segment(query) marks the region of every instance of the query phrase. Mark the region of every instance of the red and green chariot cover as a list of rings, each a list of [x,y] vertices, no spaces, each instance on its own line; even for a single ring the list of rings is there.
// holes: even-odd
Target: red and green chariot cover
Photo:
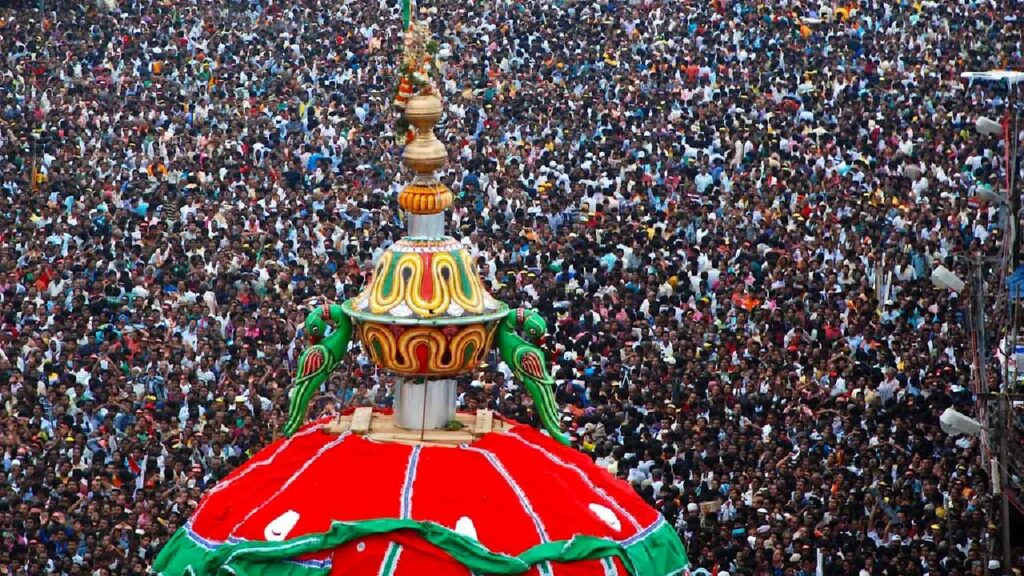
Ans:
[[[172,537],[158,557],[153,570],[163,576],[311,576],[338,575],[369,576],[499,575],[570,576],[665,576],[686,571],[688,560],[676,532],[628,486],[579,453],[524,425],[486,434],[473,443],[458,446],[385,443],[354,434],[329,434],[321,429],[324,420],[308,424],[293,436],[268,446],[208,492],[187,524]]]

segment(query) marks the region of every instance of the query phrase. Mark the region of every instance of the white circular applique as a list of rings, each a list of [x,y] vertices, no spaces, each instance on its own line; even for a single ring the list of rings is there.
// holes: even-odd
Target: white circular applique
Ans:
[[[595,503],[590,503],[589,508],[596,516],[610,527],[617,532],[621,530],[621,523],[613,511],[606,507]]]
[[[447,312],[449,316],[458,317],[462,316],[465,312],[465,309],[453,301],[448,307]]]
[[[470,518],[463,516],[456,523],[455,528],[455,532],[478,541],[477,532],[474,523]]]
[[[358,552],[363,552],[366,548],[366,543],[361,541],[357,544],[356,548]]]
[[[390,310],[390,314],[395,317],[405,318],[410,316],[413,314],[413,310],[407,305],[403,302],[398,304]]]
[[[300,517],[299,513],[292,510],[288,510],[272,521],[265,527],[264,536],[267,541],[277,542],[285,540],[289,532],[294,528]]]
[[[369,303],[368,299],[364,298],[361,298],[357,300],[356,304],[356,308],[362,310],[363,310],[369,307]]]

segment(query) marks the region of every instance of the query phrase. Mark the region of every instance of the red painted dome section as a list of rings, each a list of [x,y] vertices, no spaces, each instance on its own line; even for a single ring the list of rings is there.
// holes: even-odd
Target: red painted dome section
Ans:
[[[324,420],[308,424],[291,438],[278,440],[228,476],[205,496],[187,527],[191,538],[210,550],[225,542],[291,539],[328,530],[333,522],[388,518],[431,521],[473,538],[491,551],[515,556],[543,542],[569,540],[581,534],[625,543],[664,522],[629,487],[579,453],[524,425],[511,426],[506,432],[491,432],[470,445],[412,445],[378,442],[353,434],[332,435],[319,429]],[[326,551],[296,558],[316,566],[331,566],[330,574],[373,575],[471,574],[467,568],[411,531],[399,531],[390,534],[371,536]],[[569,576],[603,576],[628,573],[616,558],[534,566],[527,574]]]

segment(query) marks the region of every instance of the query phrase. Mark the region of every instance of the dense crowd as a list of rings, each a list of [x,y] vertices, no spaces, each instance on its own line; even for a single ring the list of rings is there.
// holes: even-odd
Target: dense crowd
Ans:
[[[448,111],[438,131],[451,155],[442,177],[458,195],[449,231],[472,242],[489,287],[499,299],[540,309],[551,327],[550,350],[566,427],[579,447],[635,488],[678,527],[697,575],[951,575],[1011,573],[990,558],[998,521],[978,440],[941,433],[937,415],[949,405],[971,414],[972,358],[964,295],[933,287],[928,275],[940,264],[969,279],[970,255],[999,256],[1003,237],[999,206],[971,201],[983,187],[998,190],[1007,173],[1002,141],[973,133],[978,114],[1001,118],[1010,101],[1005,90],[961,81],[963,69],[1023,68],[1019,1],[868,1],[831,5],[799,0],[722,1],[424,0],[416,17],[429,20],[440,45],[439,83]],[[391,104],[401,46],[399,3],[385,0],[224,0],[85,2],[46,0],[0,11],[0,574],[144,574],[160,547],[194,509],[203,491],[275,437],[287,408],[286,390],[304,341],[300,322],[312,305],[355,296],[380,252],[404,230],[394,195],[404,181]],[[357,348],[316,400],[316,413],[391,402],[390,383]],[[489,404],[522,421],[535,419],[528,401],[496,360],[460,384],[465,408]],[[990,258],[986,275],[998,278],[998,258]]]

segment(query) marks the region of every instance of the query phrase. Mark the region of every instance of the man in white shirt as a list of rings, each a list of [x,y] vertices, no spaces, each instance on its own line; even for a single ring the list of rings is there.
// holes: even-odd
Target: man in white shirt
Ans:
[[[712,176],[708,172],[706,166],[702,166],[701,171],[695,178],[694,181],[698,194],[704,194],[707,189],[713,184],[714,180]]]

